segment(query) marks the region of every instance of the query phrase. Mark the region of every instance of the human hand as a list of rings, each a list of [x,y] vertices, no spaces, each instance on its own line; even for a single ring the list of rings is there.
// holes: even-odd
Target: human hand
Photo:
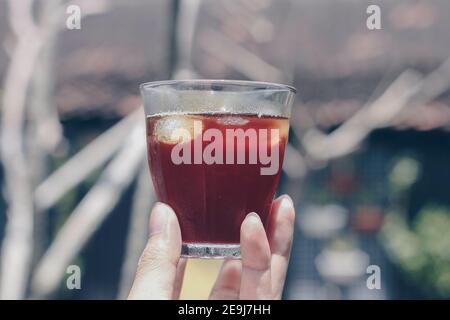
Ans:
[[[210,294],[210,299],[280,299],[282,294],[290,255],[294,227],[295,213],[292,201],[286,194],[273,201],[267,235],[259,216],[254,213],[248,214],[241,225],[240,239],[241,243],[241,260],[225,260]],[[173,210],[168,206],[162,203],[157,203],[153,209],[150,219],[150,234],[148,242],[140,258],[134,282],[131,290],[128,299],[178,299],[182,284],[186,262],[186,258],[180,258],[181,246],[181,233],[177,218]]]

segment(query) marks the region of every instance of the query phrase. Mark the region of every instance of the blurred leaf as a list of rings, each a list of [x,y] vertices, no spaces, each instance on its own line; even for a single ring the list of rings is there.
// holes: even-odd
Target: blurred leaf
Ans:
[[[450,210],[449,208],[430,205],[421,210],[410,228],[407,223],[404,217],[397,213],[392,213],[387,217],[385,225],[382,231],[382,241],[389,256],[394,263],[420,288],[432,296],[437,296],[443,298],[450,298]]]
[[[398,160],[394,164],[389,176],[389,183],[393,192],[401,192],[409,188],[417,179],[419,175],[420,171],[420,166],[419,162],[415,159],[411,157],[403,157]]]
[[[422,210],[416,222],[415,228],[423,244],[425,251],[434,257],[441,259],[446,260],[450,263],[450,211],[448,208],[433,206],[429,206]]]

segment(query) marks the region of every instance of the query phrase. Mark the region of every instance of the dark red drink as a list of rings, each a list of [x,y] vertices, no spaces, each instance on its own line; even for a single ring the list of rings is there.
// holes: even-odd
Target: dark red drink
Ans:
[[[158,200],[172,206],[178,217],[184,243],[238,244],[240,239],[240,226],[247,213],[257,212],[266,226],[268,216],[280,175],[289,126],[287,118],[265,116],[233,114],[167,114],[147,117],[148,160]]]

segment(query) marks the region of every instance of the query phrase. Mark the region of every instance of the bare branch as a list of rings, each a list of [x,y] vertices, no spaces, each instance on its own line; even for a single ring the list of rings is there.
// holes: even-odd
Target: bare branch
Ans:
[[[392,125],[402,114],[406,108],[411,109],[425,104],[431,101],[444,92],[450,87],[450,57],[436,69],[427,76],[423,78],[413,71],[406,71],[401,74],[381,96],[372,103],[366,105],[357,112],[348,120],[337,129],[330,134],[326,135],[314,129],[306,133],[303,139],[303,144],[309,155],[314,158],[320,160],[327,160],[345,155],[353,151],[365,138],[372,130]]]
[[[417,74],[410,71],[404,71],[376,101],[360,109],[348,120],[337,129],[330,134],[326,135],[315,129],[310,129],[304,136],[302,141],[306,151],[313,159],[322,160],[327,160],[345,155],[355,150],[356,148],[372,130],[386,125],[399,115],[406,104],[416,91],[420,78]]]
[[[426,77],[421,83],[413,99],[412,103],[416,106],[424,105],[437,97],[442,94],[450,88],[450,57],[445,62],[441,64],[438,68],[428,75]]]
[[[192,62],[192,48],[194,41],[193,41],[201,0],[187,0],[183,1],[180,1],[180,5],[176,33],[177,51],[173,79],[194,78],[198,75],[193,71]]]
[[[16,46],[13,51],[5,79],[1,123],[1,158],[4,170],[8,205],[7,212],[7,221],[2,248],[0,283],[0,299],[20,299],[24,297],[30,265],[32,245],[33,223],[33,208],[29,172],[24,152],[23,135],[27,90],[42,43],[38,30],[32,18],[32,0],[17,1],[11,0],[9,3],[11,28],[16,37]]]
[[[131,132],[142,112],[141,108],[134,112],[92,141],[57,170],[38,186],[35,192],[35,199],[36,205],[39,210],[44,210],[52,206],[65,194],[91,174],[95,170],[105,163],[121,146],[124,142],[129,132]]]
[[[282,168],[289,178],[294,179],[302,178],[306,174],[307,168],[304,160],[302,155],[292,144],[288,143],[286,146],[285,151],[283,166]]]
[[[381,96],[372,103],[368,104],[359,110],[348,120],[337,129],[327,136],[315,129],[309,130],[305,135],[302,142],[309,155],[313,158],[319,160],[327,160],[345,155],[355,150],[359,144],[363,141],[372,130],[392,125],[403,113],[408,108],[410,112],[411,109],[425,104],[431,101],[444,92],[450,87],[450,57],[435,70],[423,79],[417,72],[409,71],[403,72],[388,88]]]
[[[14,35],[18,38],[22,36],[24,32],[34,33],[38,33],[38,28],[35,23],[32,14],[33,0],[27,0],[19,1],[9,0],[8,4],[10,9],[9,14],[9,24]]]
[[[61,1],[44,2],[44,14],[38,26],[33,19],[33,0],[9,0],[9,20],[11,29],[16,39],[14,48],[10,54],[10,62],[5,79],[1,125],[1,158],[5,174],[5,183],[8,203],[6,228],[2,248],[0,283],[0,298],[17,299],[24,298],[30,269],[33,243],[34,221],[32,186],[33,182],[31,175],[33,171],[25,152],[24,136],[27,93],[34,69],[45,44],[51,44],[64,24],[61,23],[64,12]],[[46,102],[36,101],[31,110],[39,114],[37,139],[40,132],[45,131],[47,142],[50,137],[55,137],[53,145],[58,141],[61,131],[57,117],[56,111],[45,113],[34,109],[37,105],[46,106]],[[35,84],[40,85],[45,83],[36,80]],[[46,74],[46,70],[41,70],[40,75]],[[33,148],[38,144],[30,143]]]
[[[42,152],[46,153],[53,150],[62,138],[62,127],[60,123],[56,106],[53,100],[54,81],[54,75],[53,64],[58,35],[61,28],[63,10],[60,1],[46,1],[42,3],[41,20],[45,22],[46,28],[48,30],[45,43],[43,43],[40,54],[38,58],[39,62],[36,66],[31,85],[31,94],[29,111],[31,116],[32,130],[29,130],[29,138],[34,142],[29,144],[38,152]]]
[[[123,191],[133,180],[137,170],[145,155],[144,129],[141,122],[135,128],[129,136],[122,149],[106,168],[97,182],[74,210],[62,228],[36,268],[32,282],[33,296],[42,297],[47,295],[56,289],[68,265],[74,258],[111,211],[119,199]]]
[[[59,31],[61,30],[62,20],[53,18],[55,15],[60,18],[63,12],[61,1],[43,1],[40,7],[40,13],[39,20],[43,22],[48,31],[45,42],[43,42],[42,47],[35,66],[33,77],[31,81],[30,96],[28,104],[28,125],[26,131],[26,151],[30,173],[30,180],[32,188],[36,187],[48,173],[48,155],[55,150],[57,146],[61,143],[63,136],[63,131],[56,105],[54,100],[55,76],[55,72],[54,63]],[[34,216],[33,245],[33,260],[31,264],[32,266],[36,259],[42,254],[47,238],[47,215],[35,212]]]
[[[285,75],[277,68],[268,63],[255,54],[249,51],[243,47],[237,44],[224,35],[216,31],[210,30],[206,30],[200,38],[200,46],[207,52],[220,60],[229,67],[245,75],[250,79],[260,80],[262,79],[277,82],[284,82],[286,79]]]
[[[88,0],[72,0],[67,3],[67,7],[71,5],[76,5],[81,7],[82,9],[83,18],[87,16],[102,14],[111,9],[112,3],[111,1],[107,0],[98,0],[94,1]]]

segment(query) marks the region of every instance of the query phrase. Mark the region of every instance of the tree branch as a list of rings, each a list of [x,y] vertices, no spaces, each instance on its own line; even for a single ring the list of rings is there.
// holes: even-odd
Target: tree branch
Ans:
[[[355,150],[360,143],[375,129],[385,127],[393,124],[400,117],[407,108],[410,110],[416,107],[421,106],[431,101],[450,88],[450,57],[436,69],[424,78],[420,76],[417,72],[407,71],[403,72],[386,90],[381,96],[372,103],[369,103],[358,111],[348,120],[337,129],[328,135],[322,133],[315,129],[309,130],[305,135],[302,142],[307,152],[313,159],[325,161],[345,155]]]
[[[26,96],[33,69],[42,45],[42,39],[32,17],[32,0],[17,1],[9,0],[9,7],[10,11],[9,22],[16,39],[16,45],[13,51],[8,69],[6,73],[2,103],[3,107],[1,121],[1,155],[8,206],[7,211],[7,220],[1,254],[0,293],[0,299],[22,299],[25,294],[31,259],[33,227],[33,209],[29,171],[24,150],[24,142],[23,135],[25,116]]]
[[[121,150],[106,168],[96,183],[74,210],[62,228],[36,268],[32,282],[33,297],[44,297],[56,289],[68,265],[74,258],[111,211],[119,199],[122,192],[133,180],[138,167],[145,155],[145,131],[141,122],[129,135]]]
[[[102,165],[122,146],[128,135],[136,125],[137,121],[142,115],[142,110],[140,108],[128,116],[103,133],[91,142],[59,168],[37,187],[34,197],[38,210],[44,210],[49,208],[55,204],[58,200],[74,187],[90,175],[96,169]]]
[[[277,68],[273,66],[245,48],[237,44],[224,35],[211,29],[204,32],[202,37],[200,37],[200,44],[202,49],[220,60],[229,67],[245,75],[250,79],[280,82],[284,82],[285,78],[284,74]]]

